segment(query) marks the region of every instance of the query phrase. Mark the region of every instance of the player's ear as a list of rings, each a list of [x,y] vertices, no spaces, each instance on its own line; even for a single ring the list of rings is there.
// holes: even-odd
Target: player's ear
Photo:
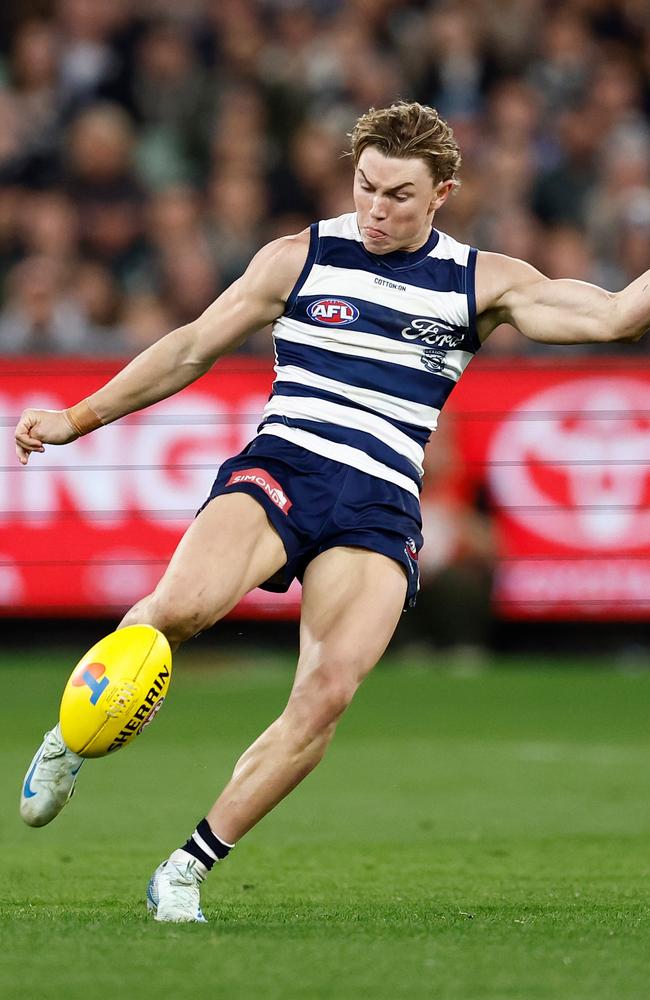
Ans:
[[[454,180],[440,181],[434,188],[434,195],[431,204],[431,210],[438,210],[446,201],[454,187]]]

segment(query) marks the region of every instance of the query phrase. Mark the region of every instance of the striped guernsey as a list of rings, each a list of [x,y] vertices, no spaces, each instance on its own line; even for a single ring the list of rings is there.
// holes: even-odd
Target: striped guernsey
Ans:
[[[275,381],[258,433],[275,435],[322,456],[399,485],[417,497],[421,486],[424,449],[446,400],[480,345],[476,331],[474,280],[476,250],[434,229],[425,245],[415,252],[398,251],[374,256],[363,247],[355,212],[311,225],[308,259],[280,317],[274,325]]]

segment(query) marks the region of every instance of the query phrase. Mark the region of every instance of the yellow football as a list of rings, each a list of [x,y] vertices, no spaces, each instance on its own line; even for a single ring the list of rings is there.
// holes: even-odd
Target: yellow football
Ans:
[[[151,722],[161,707],[170,684],[172,665],[171,651],[165,635],[149,625],[132,625],[111,633],[94,645],[75,667],[64,690],[60,708],[60,721],[63,740],[70,749],[85,757],[100,757],[125,746]]]

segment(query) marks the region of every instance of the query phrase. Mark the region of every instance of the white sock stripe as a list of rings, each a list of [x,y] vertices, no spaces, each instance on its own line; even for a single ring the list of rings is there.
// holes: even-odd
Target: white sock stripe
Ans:
[[[206,854],[216,862],[219,859],[212,849],[199,834],[197,830],[195,830],[191,839],[194,840],[198,847]]]

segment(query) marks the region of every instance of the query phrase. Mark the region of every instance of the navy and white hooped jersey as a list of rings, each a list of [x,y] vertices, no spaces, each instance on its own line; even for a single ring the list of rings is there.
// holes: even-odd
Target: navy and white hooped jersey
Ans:
[[[312,224],[309,253],[302,272],[287,301],[284,314],[274,323],[275,381],[258,433],[276,435],[308,450],[396,484],[417,497],[422,483],[424,449],[446,400],[480,345],[477,333],[474,282],[476,250],[434,229],[425,245],[413,253],[398,251],[373,256],[363,245],[355,213]]]

